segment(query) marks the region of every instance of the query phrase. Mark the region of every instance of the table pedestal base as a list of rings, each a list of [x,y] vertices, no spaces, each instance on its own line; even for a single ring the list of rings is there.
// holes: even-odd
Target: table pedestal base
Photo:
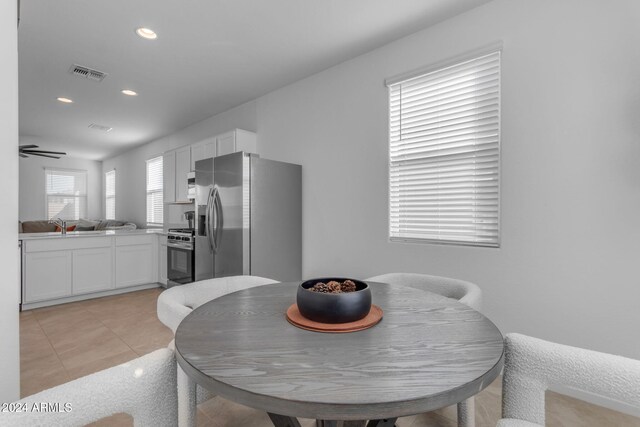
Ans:
[[[293,417],[280,415],[279,414],[267,413],[275,427],[302,427],[297,419],[298,418]]]
[[[388,418],[390,419],[374,420],[370,420],[367,424],[367,421],[348,421],[326,420],[316,420],[316,427],[394,427],[397,418]],[[302,427],[296,417],[293,417],[270,413],[267,413],[275,427]]]
[[[367,423],[367,427],[393,427],[395,426],[395,422],[398,418],[387,418],[389,419],[374,420],[370,420],[368,424]]]

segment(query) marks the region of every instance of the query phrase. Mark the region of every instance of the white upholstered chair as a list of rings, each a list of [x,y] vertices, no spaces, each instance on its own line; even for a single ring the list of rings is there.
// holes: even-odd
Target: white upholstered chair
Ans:
[[[175,333],[180,322],[190,313],[196,308],[205,303],[217,298],[233,292],[267,284],[278,283],[273,280],[256,276],[244,275],[209,279],[173,287],[162,292],[157,301],[157,314],[160,321],[168,327]]]
[[[438,276],[414,273],[389,273],[365,279],[367,281],[386,283],[393,285],[401,285],[431,292],[450,298],[455,299],[464,304],[469,306],[477,311],[481,311],[482,299],[482,292],[480,288],[473,283],[456,279]]]
[[[278,282],[273,280],[256,276],[245,275],[208,279],[170,288],[161,293],[157,302],[157,312],[159,320],[175,333],[182,320],[197,307],[222,296],[238,291]],[[179,410],[179,418],[180,426],[196,426],[196,405],[213,397],[212,393],[196,384],[178,366],[177,371]],[[174,348],[174,340],[169,344],[169,348]]]
[[[438,294],[445,297],[455,299],[464,304],[480,312],[482,301],[482,292],[480,288],[473,283],[456,279],[438,276],[414,273],[390,273],[372,277],[364,280],[375,282],[387,283],[391,285],[401,285]],[[475,426],[475,409],[474,398],[472,397],[457,404],[458,426],[471,427]]]
[[[26,426],[34,427],[41,426],[81,426],[118,413],[126,413],[133,417],[135,426],[173,427],[177,425],[178,417],[175,355],[172,350],[165,348],[156,351],[126,363],[66,383],[27,397],[15,403],[27,408],[27,412],[0,413],[0,425],[9,427]],[[34,404],[38,409],[43,403],[52,405],[49,410],[34,411]],[[69,404],[70,411],[65,412],[65,404]]]
[[[619,356],[558,344],[519,334],[508,334],[505,339],[506,350],[503,383],[503,397],[502,418],[498,423],[498,427],[531,427],[545,424],[545,392],[550,384],[561,385],[607,397],[634,407],[640,408],[640,361]]]

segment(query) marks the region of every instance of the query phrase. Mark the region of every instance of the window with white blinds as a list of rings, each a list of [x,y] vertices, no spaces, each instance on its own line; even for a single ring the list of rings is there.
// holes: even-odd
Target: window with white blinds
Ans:
[[[70,170],[45,168],[46,218],[50,219],[59,218],[67,220],[75,220],[86,217],[87,211],[87,170]]]
[[[116,173],[115,169],[105,173],[105,218],[108,219],[115,220],[115,203],[116,189],[115,185],[116,179]]]
[[[146,177],[147,199],[146,203],[147,215],[147,226],[163,226],[163,157],[159,156],[146,161]]]
[[[399,81],[389,82],[390,122],[390,157],[389,161],[390,193],[389,233],[392,241],[435,242],[498,247],[499,243],[499,156],[500,134],[500,51],[490,53]]]

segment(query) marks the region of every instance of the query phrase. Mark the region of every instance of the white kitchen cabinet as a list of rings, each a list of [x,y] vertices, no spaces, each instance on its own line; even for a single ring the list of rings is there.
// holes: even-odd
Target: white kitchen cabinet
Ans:
[[[163,153],[163,201],[166,203],[180,203],[189,202],[187,195],[187,173],[191,171],[191,146],[186,146],[178,149]]]
[[[63,251],[26,253],[23,259],[23,302],[29,303],[71,296],[72,292],[72,251],[64,250]],[[25,264],[30,268],[24,269]]]
[[[93,248],[74,251],[72,259],[73,263],[72,292],[73,295],[102,291],[114,288],[113,277],[113,260],[111,244],[109,239],[107,247]]]
[[[163,154],[163,202],[168,203],[175,202],[176,198],[176,154],[174,150]]]
[[[210,158],[239,151],[243,151],[251,153],[257,153],[257,137],[255,133],[239,129],[233,130],[199,142],[191,145],[191,171],[195,171],[195,162],[199,160]]]
[[[216,156],[216,138],[214,137],[199,142],[191,146],[191,171],[195,171],[195,163],[196,161],[214,157]]]
[[[155,282],[158,282],[158,271],[157,236],[127,236],[125,237],[116,237],[115,251],[116,273],[115,287],[120,288]]]
[[[186,146],[176,150],[175,169],[176,180],[175,183],[176,191],[175,202],[189,202],[187,195],[188,186],[187,181],[187,175],[191,170],[191,146]]]
[[[187,179],[187,174],[195,169],[195,161],[241,151],[252,153],[257,153],[257,137],[255,133],[239,129],[235,129],[229,132],[201,141],[190,146],[186,146],[163,153],[163,202],[168,203],[191,203],[186,194],[188,190]]]
[[[216,136],[216,156],[219,156],[235,152],[242,151],[252,153],[257,153],[257,137],[255,133],[239,129],[233,129],[235,130]]]
[[[129,232],[106,232],[102,235],[88,235],[80,237],[74,234],[56,237],[26,237],[21,241],[22,263],[22,309],[28,309],[125,292],[127,287],[134,289],[145,289],[155,287],[161,279],[166,281],[166,236],[150,233],[142,230]],[[164,253],[159,255],[159,247],[164,248]],[[163,259],[165,265],[159,266]]]

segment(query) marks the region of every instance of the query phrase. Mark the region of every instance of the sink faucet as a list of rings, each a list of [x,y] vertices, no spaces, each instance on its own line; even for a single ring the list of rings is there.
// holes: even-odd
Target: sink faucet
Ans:
[[[61,232],[64,236],[67,232],[67,221],[60,218],[56,218],[49,221],[50,224],[54,224],[60,227],[61,228]]]

